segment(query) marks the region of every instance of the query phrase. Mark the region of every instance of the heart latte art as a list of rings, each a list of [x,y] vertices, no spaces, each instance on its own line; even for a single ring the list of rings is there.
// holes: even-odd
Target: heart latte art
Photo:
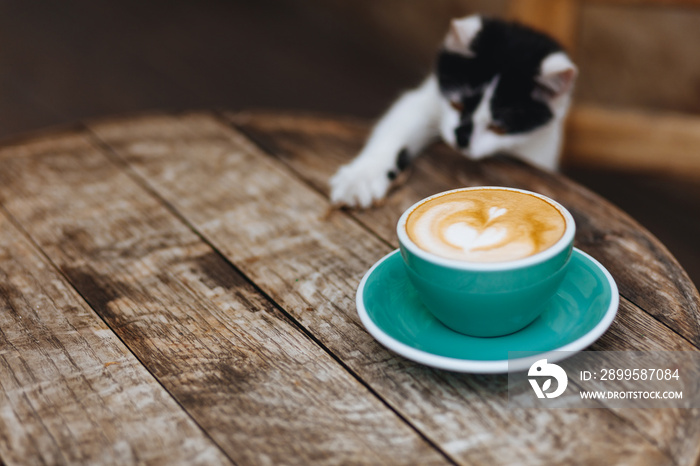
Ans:
[[[445,258],[474,262],[495,262],[515,260],[530,256],[547,249],[552,246],[563,236],[566,226],[565,218],[556,207],[543,199],[530,194],[500,189],[476,189],[448,193],[426,201],[411,212],[406,223],[406,231],[411,240],[422,249]]]

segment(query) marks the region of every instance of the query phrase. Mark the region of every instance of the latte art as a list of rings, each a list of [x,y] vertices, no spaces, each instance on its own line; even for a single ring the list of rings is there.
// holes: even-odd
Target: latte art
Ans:
[[[534,255],[551,247],[562,237],[566,228],[566,222],[560,211],[553,205],[543,199],[530,194],[502,189],[477,189],[453,192],[431,199],[420,205],[409,214],[406,224],[406,233],[415,244],[426,251],[446,258],[474,262],[495,262],[515,260]]]

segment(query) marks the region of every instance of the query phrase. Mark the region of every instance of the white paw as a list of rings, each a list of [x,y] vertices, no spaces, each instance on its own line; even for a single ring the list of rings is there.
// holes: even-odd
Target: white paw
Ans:
[[[331,192],[331,200],[333,204],[365,208],[371,206],[374,202],[383,198],[391,185],[391,180],[387,177],[390,169],[376,163],[372,163],[362,159],[358,159],[347,165],[342,166],[330,180]]]

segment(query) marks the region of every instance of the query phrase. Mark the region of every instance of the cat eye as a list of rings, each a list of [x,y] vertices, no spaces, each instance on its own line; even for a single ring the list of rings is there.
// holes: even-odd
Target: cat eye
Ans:
[[[461,113],[463,111],[464,107],[463,103],[459,101],[450,101],[450,105],[456,110]]]
[[[492,123],[488,125],[487,129],[492,132],[499,135],[503,135],[507,133],[507,132],[506,128],[501,125],[497,123]]]

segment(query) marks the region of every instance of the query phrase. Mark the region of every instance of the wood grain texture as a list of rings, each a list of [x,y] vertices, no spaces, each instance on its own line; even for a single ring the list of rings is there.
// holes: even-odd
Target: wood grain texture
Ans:
[[[700,409],[622,409],[618,408],[612,410],[617,415],[635,425],[646,438],[665,452],[678,464],[693,464],[695,459],[700,459]],[[681,338],[670,329],[662,325],[654,318],[623,297],[618,310],[618,315],[607,332],[588,349],[595,351],[698,351],[689,342]]]
[[[221,257],[164,206],[80,134],[68,134],[49,143],[25,144],[0,151],[0,197],[5,208],[25,229],[74,286],[180,404],[234,462],[241,464],[343,464],[352,463],[373,464],[400,463],[444,464],[447,460],[299,329]],[[225,170],[229,163],[219,152],[206,152],[221,163],[213,172]],[[178,453],[178,443],[188,444],[182,437],[167,448]],[[157,142],[142,150],[160,150]],[[159,427],[143,422],[147,428]]]
[[[564,156],[566,163],[578,166],[653,172],[687,176],[700,174],[700,118],[690,115],[656,112],[642,112],[638,110],[616,110],[590,105],[575,105],[567,118]],[[547,33],[559,41],[570,54],[575,53],[581,4],[580,0],[511,0],[506,11],[508,17]],[[660,5],[689,5],[694,2],[679,2],[660,0],[644,2],[619,0],[603,2],[610,3]]]
[[[576,245],[599,260],[613,274],[622,295],[692,342],[697,347],[700,343],[700,299],[697,290],[677,261],[657,239],[630,217],[600,197],[562,176],[543,172],[511,158],[502,156],[475,162],[467,159],[443,145],[437,145],[418,159],[408,181],[387,198],[382,208],[353,212],[354,216],[378,235],[396,245],[395,224],[403,210],[422,198],[444,190],[465,186],[491,185],[524,188],[547,195],[560,202],[572,212],[577,224]],[[282,160],[319,192],[327,194],[329,178],[342,163],[346,163],[360,150],[369,128],[358,122],[342,122],[323,123],[321,118],[314,117],[267,115],[263,113],[246,113],[229,116],[233,124]]]
[[[385,350],[364,331],[355,312],[354,293],[362,275],[372,263],[391,249],[388,238],[378,237],[356,219],[340,211],[327,215],[327,198],[298,180],[296,172],[261,152],[245,138],[206,114],[191,114],[174,117],[167,116],[98,123],[89,127],[127,163],[141,180],[158,193],[238,267],[420,431],[459,462],[481,464],[591,463],[617,460],[631,464],[664,464],[672,461],[665,444],[659,447],[643,435],[632,420],[623,419],[607,410],[552,410],[533,412],[506,408],[506,377],[462,375],[436,371],[410,362]],[[354,132],[342,123],[313,120],[305,132],[290,126],[284,135],[309,145],[305,156],[336,167],[332,160],[337,155],[349,157],[351,153],[337,149],[308,154],[323,144],[325,129],[337,128],[344,135]],[[392,217],[391,209],[375,209],[376,215]],[[345,142],[345,147],[361,145],[361,137]],[[661,326],[649,317],[650,325]]]
[[[654,309],[661,300],[661,305],[674,304],[679,314],[687,312],[686,321],[692,323],[692,310],[697,302],[697,293],[681,268],[660,243],[627,216],[603,200],[568,180],[540,172],[513,160],[504,159],[474,163],[457,156],[444,147],[439,147],[419,160],[407,183],[392,194],[381,208],[351,212],[354,217],[396,247],[395,222],[404,210],[418,200],[441,190],[467,185],[491,184],[510,185],[539,191],[558,199],[565,199],[564,203],[574,212],[578,225],[577,245],[590,252],[612,270],[621,288],[634,291],[630,295]],[[312,186],[323,193],[327,193],[327,180],[340,163],[344,163],[358,151],[366,134],[366,127],[358,122],[321,121],[317,118],[287,118],[269,115],[238,114],[229,116],[236,125],[277,156]],[[619,313],[612,327],[591,349],[598,350],[664,350],[683,351],[696,350],[693,346],[627,298],[623,298]],[[666,412],[662,423],[641,410],[616,410],[617,414],[633,423],[642,432],[656,432],[647,438],[683,464],[685,459],[698,457],[700,435],[697,411]],[[680,283],[672,283],[671,291],[677,287],[691,295],[688,301],[683,293],[667,296],[670,292],[657,285],[648,288],[631,280],[650,281],[643,267],[619,278],[616,272],[629,263],[616,264],[615,253],[648,267],[666,266]],[[601,244],[616,238],[600,231],[608,221],[617,235],[627,240],[621,243],[627,249],[632,249],[637,257],[628,257],[618,240],[602,248]],[[658,265],[649,263],[659,256]],[[641,239],[637,245],[633,243],[636,237]]]
[[[617,169],[631,169],[648,172],[659,172],[689,176],[700,176],[700,117],[667,112],[642,112],[638,110],[617,110],[587,105],[580,105],[573,108],[567,120],[566,154],[568,163],[575,165]]]
[[[618,5],[631,7],[640,6],[671,7],[692,7],[697,8],[698,4],[697,0],[582,0],[586,3],[597,4]]]
[[[229,460],[177,404],[52,266],[22,235],[0,210],[0,459],[1,464],[229,464]]]

